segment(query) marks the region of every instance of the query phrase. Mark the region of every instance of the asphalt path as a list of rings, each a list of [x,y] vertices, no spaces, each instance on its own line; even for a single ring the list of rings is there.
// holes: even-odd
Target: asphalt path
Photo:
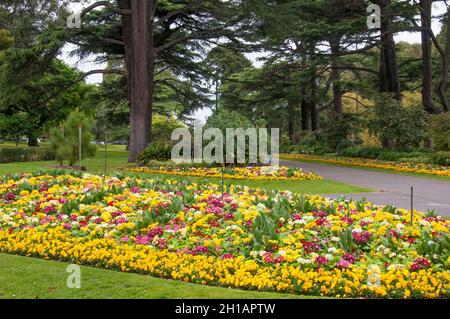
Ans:
[[[450,182],[429,178],[412,176],[374,171],[319,163],[280,160],[280,165],[285,165],[291,167],[299,168],[316,173],[327,179],[342,182],[348,184],[374,189],[376,192],[360,194],[345,194],[345,198],[360,199],[364,197],[369,201],[379,205],[393,205],[400,208],[410,209],[411,205],[411,187],[414,187],[413,205],[414,209],[425,212],[428,210],[433,210],[437,213],[443,216],[450,216]],[[334,195],[326,195],[329,197],[339,197],[339,193]]]

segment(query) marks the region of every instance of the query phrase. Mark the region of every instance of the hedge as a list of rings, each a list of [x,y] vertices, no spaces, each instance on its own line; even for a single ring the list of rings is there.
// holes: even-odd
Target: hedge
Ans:
[[[46,147],[20,147],[16,148],[12,147],[8,147],[6,148],[0,147],[0,163],[24,162],[41,161],[54,160],[55,156],[53,151]]]

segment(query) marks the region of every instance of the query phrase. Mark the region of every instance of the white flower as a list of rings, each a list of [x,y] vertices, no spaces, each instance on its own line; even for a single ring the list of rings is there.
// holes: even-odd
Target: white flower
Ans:
[[[396,229],[399,231],[401,231],[405,226],[405,225],[401,223],[397,223],[396,225]]]
[[[260,203],[258,203],[258,205],[256,207],[261,210],[265,210],[266,208],[264,204]]]
[[[397,254],[393,252],[393,253],[390,254],[389,257],[392,258],[396,256]]]
[[[265,251],[260,251],[259,254],[262,258],[267,252]]]
[[[194,215],[201,215],[204,214],[200,211],[196,211],[195,210]]]
[[[340,240],[340,238],[335,236],[334,235],[331,239],[331,241],[335,242],[339,242]]]
[[[286,253],[286,251],[282,250],[281,249],[278,253],[280,254],[278,255],[284,256]]]
[[[234,224],[229,226],[228,226],[224,229],[227,230],[234,230],[238,228],[238,225]]]
[[[312,263],[312,261],[308,259],[300,258],[298,258],[297,261],[298,263],[303,264],[308,264]]]
[[[296,220],[295,219],[294,224],[298,224],[305,225],[307,222],[305,220],[301,219],[300,220]]]
[[[353,230],[353,232],[360,233],[362,232],[362,229],[359,227],[355,227]]]
[[[330,247],[328,250],[328,252],[332,254],[336,254],[337,253],[337,249],[334,247]]]
[[[325,257],[327,260],[332,260],[333,259],[333,255],[329,254],[326,254]]]

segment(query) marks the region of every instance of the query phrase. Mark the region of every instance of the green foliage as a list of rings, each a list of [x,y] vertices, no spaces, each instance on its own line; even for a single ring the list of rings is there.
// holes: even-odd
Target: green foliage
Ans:
[[[81,142],[82,154],[81,152],[82,159],[92,157],[95,155],[96,150],[96,146],[91,143],[93,140],[93,135],[91,131],[93,127],[93,121],[82,113],[76,110],[75,112],[71,113],[67,119],[60,128],[55,128],[51,130],[49,143],[50,141],[51,148],[55,151],[56,159],[60,161],[68,161],[70,166],[74,164],[79,159],[79,129],[81,126]]]
[[[450,112],[445,112],[440,114],[432,116],[429,121],[429,129],[430,135],[433,141],[433,146],[436,151],[446,151],[450,150]]]
[[[171,137],[172,133],[175,129],[180,128],[186,127],[184,124],[172,117],[168,117],[157,114],[153,115],[152,130],[152,138],[154,142],[159,143],[171,143]]]
[[[271,241],[277,241],[279,236],[276,232],[275,221],[266,214],[262,213],[257,216],[252,226],[253,226],[254,250],[272,250],[271,247],[272,246]]]
[[[163,162],[167,161],[171,159],[172,143],[165,143],[155,142],[148,146],[143,152],[138,155],[137,161],[139,165],[144,166],[148,166],[151,161],[159,161]]]
[[[418,147],[423,140],[425,135],[426,121],[425,111],[417,107],[403,108],[398,101],[394,99],[388,94],[381,94],[376,100],[375,106],[371,115],[369,125],[372,132],[378,136],[385,146],[400,149],[408,149]]]
[[[360,146],[356,147],[351,147],[345,148],[338,152],[339,156],[349,157],[356,157],[369,158],[373,159],[377,158],[382,151],[382,149],[375,147],[363,147]]]
[[[438,236],[432,236],[428,233],[424,233],[415,245],[417,251],[419,255],[432,260],[434,263],[443,265],[447,263],[447,261],[450,251],[450,237],[445,233],[443,233]]]
[[[0,27],[0,50],[3,50],[9,47],[14,41],[9,31],[4,29],[1,29]]]
[[[55,155],[53,151],[49,148],[45,147],[27,147],[19,148],[11,147],[13,148],[0,147],[0,163],[25,162],[40,161],[44,161],[51,160],[55,159]]]
[[[431,155],[430,161],[432,164],[444,166],[450,166],[450,153],[448,152],[436,152]]]
[[[252,127],[252,125],[248,118],[235,111],[230,111],[224,108],[220,108],[220,109],[212,114],[208,119],[205,126],[205,129],[210,128],[216,128],[220,129],[225,137],[226,129],[229,128],[248,128]]]
[[[356,141],[352,141],[357,134],[361,129],[362,124],[361,120],[358,115],[350,113],[344,113],[341,118],[336,118],[333,116],[329,116],[324,119],[321,126],[322,128],[318,134],[317,139],[320,144],[326,146],[331,149],[338,151],[342,143],[346,143],[355,144]]]

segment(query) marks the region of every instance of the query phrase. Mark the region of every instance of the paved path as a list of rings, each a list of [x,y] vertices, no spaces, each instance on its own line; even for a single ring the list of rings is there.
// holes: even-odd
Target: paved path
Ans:
[[[352,168],[316,163],[292,161],[281,160],[279,165],[285,165],[291,167],[299,167],[316,173],[328,179],[345,183],[370,188],[378,191],[374,193],[358,194],[345,194],[347,198],[359,199],[365,197],[370,201],[376,204],[385,205],[391,204],[403,208],[410,209],[410,187],[414,186],[414,208],[420,211],[433,210],[444,216],[450,216],[450,182],[434,179],[403,175]]]

